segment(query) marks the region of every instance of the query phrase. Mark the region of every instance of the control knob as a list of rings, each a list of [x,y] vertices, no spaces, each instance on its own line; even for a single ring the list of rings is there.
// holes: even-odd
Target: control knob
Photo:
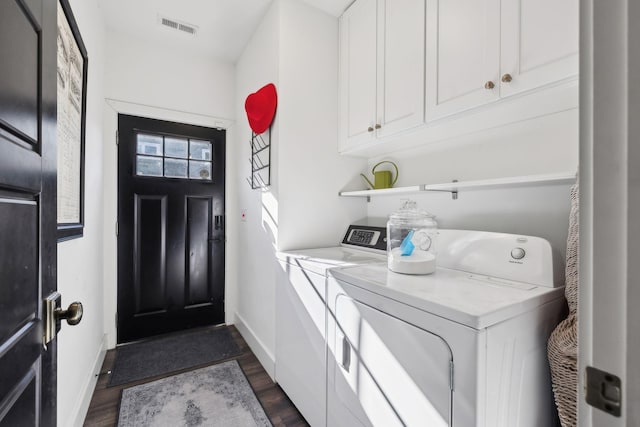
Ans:
[[[525,257],[526,253],[524,249],[519,247],[515,247],[517,248],[512,249],[511,253],[511,257],[516,260],[519,260]]]

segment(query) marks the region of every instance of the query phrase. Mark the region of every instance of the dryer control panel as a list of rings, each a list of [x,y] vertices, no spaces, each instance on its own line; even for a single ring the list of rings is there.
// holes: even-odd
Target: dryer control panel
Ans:
[[[563,279],[559,266],[554,263],[552,247],[548,241],[539,237],[480,231],[440,229],[437,242],[438,254],[438,266],[467,272],[480,276],[486,276],[497,279],[502,279],[553,288],[563,285]]]
[[[371,249],[377,251],[382,251],[386,252],[387,247],[386,236],[386,228],[384,227],[367,226],[359,225],[350,225],[342,241],[341,245],[346,246],[352,246],[361,249]]]

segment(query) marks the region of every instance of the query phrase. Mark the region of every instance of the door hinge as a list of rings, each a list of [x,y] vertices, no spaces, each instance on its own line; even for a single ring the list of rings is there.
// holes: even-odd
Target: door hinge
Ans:
[[[118,314],[116,310],[115,317],[115,322],[114,322],[115,324],[116,330],[118,326]]]
[[[454,389],[454,364],[453,360],[450,360],[450,390],[453,391]]]
[[[617,417],[621,416],[622,389],[621,380],[618,376],[612,374],[587,365],[585,372],[586,378],[586,395],[585,399],[588,404]]]
[[[118,236],[119,232],[119,225],[118,221],[116,221],[115,226],[115,233],[116,237]]]
[[[116,145],[119,145],[119,132],[117,129],[115,135]]]

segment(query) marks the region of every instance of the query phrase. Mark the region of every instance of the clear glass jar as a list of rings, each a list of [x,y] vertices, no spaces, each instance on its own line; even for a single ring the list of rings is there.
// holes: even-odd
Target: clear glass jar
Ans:
[[[387,244],[388,268],[395,272],[407,274],[429,274],[435,272],[436,264],[437,224],[434,216],[425,211],[418,208],[415,201],[407,200],[400,209],[390,215],[387,224]]]

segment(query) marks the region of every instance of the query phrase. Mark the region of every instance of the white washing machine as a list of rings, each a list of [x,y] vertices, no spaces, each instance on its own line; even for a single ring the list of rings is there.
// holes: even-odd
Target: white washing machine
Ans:
[[[278,253],[279,266],[276,279],[276,367],[275,372],[276,380],[312,427],[326,426],[326,285],[327,271],[332,268],[376,263],[386,265],[386,230],[384,221],[366,221],[358,225],[351,225],[345,234],[341,246],[290,251]]]
[[[559,425],[553,401],[546,351],[546,342],[551,332],[563,316],[565,304],[562,287],[557,287],[562,271],[553,270],[551,247],[547,241],[534,237],[471,231],[440,230],[438,241],[438,269],[433,275],[411,276],[390,272],[383,263],[330,270],[327,282],[327,342],[328,346],[327,379],[327,426],[376,426],[483,427],[545,427]]]

